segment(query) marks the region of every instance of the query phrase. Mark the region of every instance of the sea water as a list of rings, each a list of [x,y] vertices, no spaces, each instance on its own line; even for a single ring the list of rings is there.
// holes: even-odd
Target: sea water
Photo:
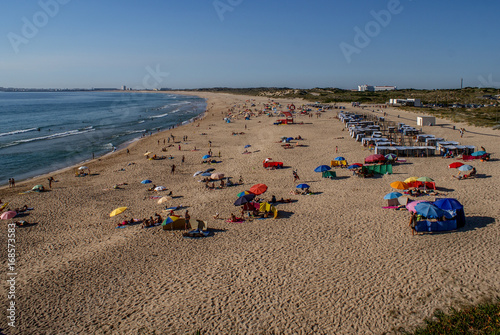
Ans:
[[[110,152],[121,146],[140,137],[184,123],[203,113],[206,108],[205,100],[197,97],[167,94],[121,92],[0,92],[0,185],[7,184],[10,177],[21,180],[73,165]]]

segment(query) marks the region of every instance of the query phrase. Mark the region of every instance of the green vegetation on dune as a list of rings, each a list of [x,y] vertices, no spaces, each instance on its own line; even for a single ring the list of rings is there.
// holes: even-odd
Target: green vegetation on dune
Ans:
[[[485,303],[466,307],[460,310],[452,309],[448,315],[440,311],[436,311],[433,318],[425,320],[426,325],[417,329],[411,333],[403,331],[403,334],[423,335],[450,334],[500,334],[500,299],[498,299],[494,303]]]

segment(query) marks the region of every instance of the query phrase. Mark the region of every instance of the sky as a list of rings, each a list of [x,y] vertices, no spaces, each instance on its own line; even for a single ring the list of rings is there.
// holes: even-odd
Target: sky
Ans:
[[[298,88],[331,87],[354,89],[360,84],[383,85],[421,89],[460,88],[460,79],[464,79],[464,87],[500,87],[500,1],[370,0],[345,1],[319,0],[306,1],[244,0],[145,0],[141,1],[93,0],[63,0],[17,1],[11,0],[0,3],[0,87],[55,88],[129,87],[134,89],[229,87],[287,87]]]

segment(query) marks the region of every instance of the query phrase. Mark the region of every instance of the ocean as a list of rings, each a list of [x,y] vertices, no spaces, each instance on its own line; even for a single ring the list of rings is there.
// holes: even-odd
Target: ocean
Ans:
[[[129,92],[0,92],[0,185],[6,185],[12,176],[16,181],[36,176],[80,163],[95,157],[101,156],[114,150],[149,133],[167,129],[172,126],[188,122],[205,111],[206,103],[204,99],[198,97],[169,94],[137,93]]]

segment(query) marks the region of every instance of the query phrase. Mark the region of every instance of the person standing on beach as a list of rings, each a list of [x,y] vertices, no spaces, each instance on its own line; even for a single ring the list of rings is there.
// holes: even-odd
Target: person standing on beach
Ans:
[[[181,149],[181,145],[179,143],[178,148],[179,152]]]
[[[295,181],[300,180],[300,176],[299,178],[298,174],[296,170],[293,171],[294,182],[297,182]]]
[[[48,178],[49,188],[51,188],[52,182],[53,180],[54,182],[54,178],[52,176]]]
[[[15,187],[15,179],[14,178],[10,179],[12,180],[12,187]]]
[[[9,180],[9,188],[13,187],[12,186],[12,178],[9,178],[8,182]]]
[[[185,230],[187,230],[191,229],[190,220],[190,216],[188,212],[188,210],[186,210],[185,215]]]
[[[412,213],[409,225],[411,227],[412,231],[412,235],[413,237],[416,231],[417,220],[417,216],[416,212],[412,212]]]
[[[171,169],[171,174],[175,174],[175,168],[176,168],[175,164],[172,164]]]
[[[181,161],[181,163],[184,163],[185,161],[185,157],[183,154]]]

